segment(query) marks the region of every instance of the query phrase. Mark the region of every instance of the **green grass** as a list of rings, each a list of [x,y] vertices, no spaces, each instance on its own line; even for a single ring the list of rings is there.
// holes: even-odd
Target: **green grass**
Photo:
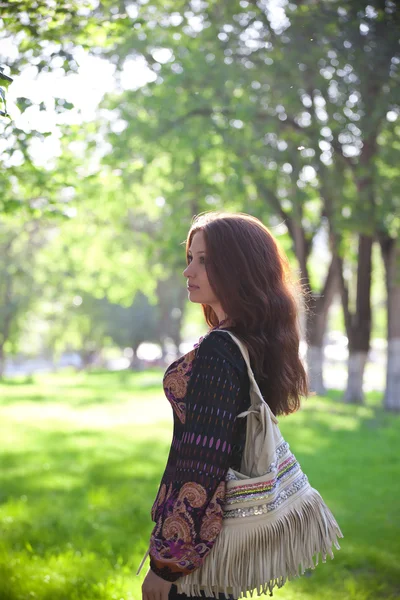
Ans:
[[[162,371],[153,370],[140,373],[107,373],[47,375],[0,385],[0,600],[141,600],[140,588],[144,573],[136,577],[136,569],[145,550],[151,527],[149,512],[165,465],[171,434],[171,409],[160,391]],[[340,404],[339,393],[330,392],[329,398],[310,398],[301,412],[281,421],[281,428],[314,487],[319,490],[339,521],[345,536],[335,558],[273,593],[278,600],[351,600],[394,599],[400,597],[400,459],[399,455],[400,417],[384,413],[379,407],[379,395],[370,393],[366,407],[354,407]]]

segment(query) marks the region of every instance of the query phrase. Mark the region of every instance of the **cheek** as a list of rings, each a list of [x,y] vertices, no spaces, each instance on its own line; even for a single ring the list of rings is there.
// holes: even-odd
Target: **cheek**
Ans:
[[[211,294],[213,295],[212,289],[211,288],[206,270],[204,268],[204,272],[202,274],[202,288],[208,295]]]
[[[205,267],[202,271],[201,275],[202,285],[205,286],[209,287],[209,282],[207,273]]]

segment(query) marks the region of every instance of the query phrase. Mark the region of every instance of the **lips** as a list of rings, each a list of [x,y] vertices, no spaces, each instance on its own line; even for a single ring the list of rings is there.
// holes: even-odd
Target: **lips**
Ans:
[[[187,289],[192,290],[199,289],[199,287],[197,286],[192,285],[188,285],[187,288]]]

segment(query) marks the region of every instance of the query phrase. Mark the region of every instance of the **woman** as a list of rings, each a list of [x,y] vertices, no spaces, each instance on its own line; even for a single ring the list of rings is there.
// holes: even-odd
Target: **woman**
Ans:
[[[244,341],[249,351],[252,367],[264,398],[275,415],[290,414],[299,408],[300,396],[308,394],[306,375],[299,357],[298,311],[294,292],[290,283],[288,263],[268,230],[257,218],[241,213],[223,213],[214,212],[201,215],[194,220],[186,242],[187,267],[183,273],[186,278],[190,301],[202,304],[205,318],[211,329],[191,351],[171,364],[166,371],[163,382],[165,393],[172,406],[174,415],[174,432],[167,464],[152,510],[152,519],[155,524],[149,545],[150,567],[142,587],[143,600],[184,600],[187,596],[178,593],[175,582],[197,569],[208,557],[222,526],[222,507],[225,496],[225,480],[229,467],[239,471],[245,442],[246,421],[235,417],[249,407],[249,382],[246,365],[239,348],[224,329],[229,329]]]

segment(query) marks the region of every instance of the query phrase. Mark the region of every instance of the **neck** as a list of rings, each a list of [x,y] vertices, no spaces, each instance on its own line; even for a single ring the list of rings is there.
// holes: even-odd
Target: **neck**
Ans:
[[[228,316],[220,306],[214,306],[212,307],[216,315],[219,322],[220,323],[223,321],[227,320]]]

